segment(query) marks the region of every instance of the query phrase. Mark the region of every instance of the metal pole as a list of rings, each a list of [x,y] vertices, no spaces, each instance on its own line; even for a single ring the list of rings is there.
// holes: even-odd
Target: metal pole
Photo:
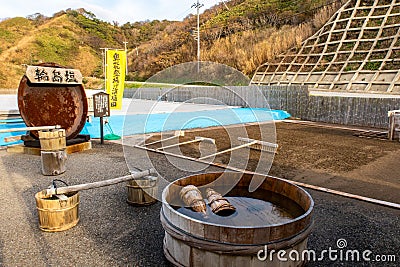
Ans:
[[[200,13],[199,15],[200,5],[199,0],[197,0],[197,56],[198,64],[199,64],[201,56],[200,47],[200,18],[199,20]]]
[[[104,82],[104,87],[105,85],[104,89],[107,90],[107,54],[108,48],[99,48],[102,50],[103,58],[103,66]]]
[[[201,57],[200,44],[201,46],[200,39],[200,8],[204,6],[204,5],[199,3],[199,0],[197,0],[197,3],[193,4],[192,7],[195,7],[197,10],[197,54],[198,70],[199,73],[200,69],[200,63]]]
[[[128,75],[128,65],[127,50],[127,43],[129,42],[125,41],[123,42],[124,44],[126,56],[126,75]]]

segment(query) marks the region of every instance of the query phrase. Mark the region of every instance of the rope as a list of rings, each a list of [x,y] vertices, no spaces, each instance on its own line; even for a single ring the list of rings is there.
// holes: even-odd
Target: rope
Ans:
[[[57,187],[56,182],[60,182],[64,184],[65,186],[69,186],[68,185],[65,181],[59,179],[55,179],[53,180],[52,181],[52,186],[55,190],[55,195],[57,195]]]

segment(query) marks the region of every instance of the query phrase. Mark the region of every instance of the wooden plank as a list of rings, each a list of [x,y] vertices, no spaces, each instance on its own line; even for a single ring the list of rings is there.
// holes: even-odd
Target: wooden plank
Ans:
[[[35,155],[40,156],[41,154],[41,148],[27,147],[22,144],[19,145],[15,145],[9,146],[7,148],[7,152],[11,153],[15,153],[31,155]],[[84,151],[89,150],[92,148],[92,144],[89,140],[88,142],[67,146],[65,150],[67,154],[70,154]]]
[[[83,77],[81,73],[78,69],[71,69],[51,67],[35,66],[27,66],[26,75],[31,83],[48,84],[82,84]]]
[[[203,141],[201,140],[203,139],[194,139],[196,140],[185,141],[187,142],[178,143],[170,145],[163,147],[157,148],[157,150],[162,150],[167,149],[178,146],[194,143]]]
[[[10,153],[16,153],[20,154],[33,155],[40,156],[41,154],[40,148],[34,148],[26,147],[23,145],[13,145],[7,147],[7,152]]]
[[[23,135],[19,135],[17,136],[5,137],[4,140],[4,142],[8,143],[12,142],[16,142],[21,140],[22,136]]]
[[[89,142],[85,142],[78,144],[71,145],[66,147],[66,150],[67,154],[73,154],[71,153],[81,152],[92,149],[92,145],[91,141],[87,141]]]

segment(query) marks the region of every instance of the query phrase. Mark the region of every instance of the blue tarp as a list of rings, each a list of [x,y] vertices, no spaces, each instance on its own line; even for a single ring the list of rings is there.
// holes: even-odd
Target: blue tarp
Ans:
[[[11,119],[7,120],[0,120],[0,130],[17,128],[21,128],[26,127],[26,126],[22,119]],[[4,138],[14,136],[22,135],[26,133],[25,131],[20,131],[22,132],[1,133],[0,134],[0,146],[17,144],[22,142],[22,141],[6,143],[4,142]]]
[[[183,130],[195,128],[204,128],[214,126],[218,126],[247,123],[286,119],[291,115],[283,110],[273,110],[258,108],[235,108],[231,109],[210,110],[191,112],[182,112],[155,114],[117,115],[115,115],[108,118],[109,124],[116,135],[124,136],[138,134],[166,131],[179,130]],[[93,138],[100,138],[100,125],[99,118],[93,118],[91,123],[86,123],[84,128],[81,133],[88,134]],[[25,127],[24,122],[13,121],[8,124],[6,120],[0,124],[0,129]],[[24,132],[17,132],[13,133],[0,134],[0,146],[9,145],[15,143],[4,143],[4,137],[19,135],[24,134]],[[105,134],[110,134],[109,130],[105,126]]]
[[[214,126],[219,126],[246,123],[276,120],[281,120],[290,117],[290,114],[281,110],[272,110],[257,108],[258,109],[244,108],[235,108],[233,109],[228,109],[212,110],[192,112],[179,112],[173,113],[151,114],[149,115],[145,114],[112,116],[108,119],[109,123],[115,135],[125,136],[138,134],[177,130],[182,130],[196,128],[204,128]],[[91,123],[86,123],[85,127],[82,132],[84,134],[90,134],[92,138],[100,138],[99,118],[94,118]],[[105,134],[109,133],[105,127]]]

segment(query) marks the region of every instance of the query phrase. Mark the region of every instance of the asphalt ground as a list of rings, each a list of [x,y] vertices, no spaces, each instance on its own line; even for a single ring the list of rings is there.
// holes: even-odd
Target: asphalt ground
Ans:
[[[40,157],[30,155],[12,154],[0,149],[0,211],[0,266],[166,266],[170,266],[163,254],[162,243],[164,233],[159,218],[161,202],[145,207],[133,207],[126,203],[127,195],[125,186],[121,184],[82,192],[79,206],[80,218],[78,225],[67,231],[56,233],[46,233],[39,230],[34,194],[50,185],[52,178],[62,179],[70,184],[77,184],[103,180],[118,177],[129,173],[121,145],[110,143],[101,146],[97,141],[93,141],[93,150],[69,155],[67,162],[67,172],[57,177],[47,177],[42,175]],[[400,266],[400,210],[380,206],[311,190],[307,190],[312,196],[315,202],[314,212],[315,224],[309,239],[308,248],[316,251],[318,256],[324,250],[337,249],[337,241],[344,238],[347,243],[346,249],[363,251],[368,250],[373,251],[370,257],[394,255],[396,262],[335,261],[329,260],[326,254],[323,260],[310,261],[307,266]],[[147,159],[146,152],[129,147],[126,151],[128,163],[143,169],[154,165],[163,177],[170,181],[193,173],[174,168],[164,155],[151,153],[151,163]],[[204,172],[225,171],[217,167],[207,167]],[[193,161],[180,160],[182,165],[193,167]]]

